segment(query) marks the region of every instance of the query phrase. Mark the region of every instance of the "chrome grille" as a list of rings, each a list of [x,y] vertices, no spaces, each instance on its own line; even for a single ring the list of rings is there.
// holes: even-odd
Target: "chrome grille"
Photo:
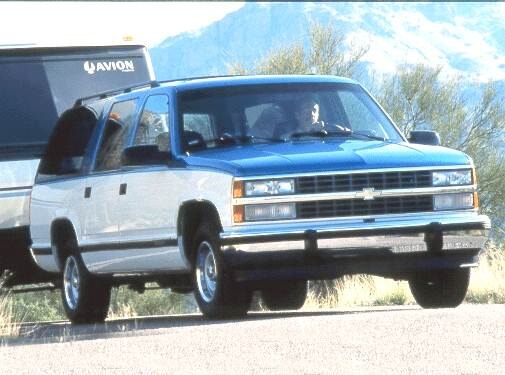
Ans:
[[[305,202],[297,203],[297,217],[308,219],[315,218],[338,217],[363,216],[374,215],[425,212],[433,210],[433,199],[431,195],[419,196],[391,197],[371,200],[351,199]]]
[[[296,190],[297,194],[306,194],[323,193],[359,191],[365,188],[373,188],[377,190],[428,187],[432,186],[432,179],[430,171],[401,171],[397,172],[369,173],[352,174],[324,175],[300,177],[296,178]]]

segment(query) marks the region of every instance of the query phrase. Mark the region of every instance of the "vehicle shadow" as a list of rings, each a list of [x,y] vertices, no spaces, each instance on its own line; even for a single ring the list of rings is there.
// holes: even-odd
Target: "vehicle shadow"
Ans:
[[[163,334],[162,329],[209,325],[216,325],[251,321],[324,316],[340,316],[354,314],[364,314],[386,312],[398,312],[420,310],[417,306],[402,307],[374,308],[338,311],[296,311],[274,312],[250,312],[245,318],[229,320],[212,320],[204,318],[201,314],[172,315],[140,317],[121,319],[112,319],[100,324],[91,324],[73,325],[66,321],[31,323],[24,323],[19,326],[19,336],[11,338],[0,338],[0,345],[12,346],[50,343],[115,338],[119,336],[140,336],[158,334]]]

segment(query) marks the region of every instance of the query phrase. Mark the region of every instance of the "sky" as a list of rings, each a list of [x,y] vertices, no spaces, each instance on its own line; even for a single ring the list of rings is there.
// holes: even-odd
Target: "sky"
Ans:
[[[144,44],[150,47],[162,42],[166,38],[183,32],[196,30],[221,19],[227,14],[243,6],[242,2],[127,2],[123,3],[117,2],[10,2],[0,1],[0,45],[31,44],[50,46],[65,45],[91,45],[122,44],[125,37],[133,37],[132,43]]]
[[[10,2],[0,1],[0,46],[21,44],[49,46],[60,45],[103,45],[124,43],[127,36],[128,42],[153,47],[167,38],[183,32],[195,31],[221,19],[244,6],[243,2],[53,2]],[[429,65],[445,67],[445,71],[454,77],[463,73],[447,59],[451,56],[458,56],[459,60],[472,65],[471,74],[465,73],[472,81],[505,80],[505,57],[490,38],[491,30],[476,28],[483,20],[470,17],[461,17],[448,23],[428,19],[408,4],[399,4],[392,7],[387,4],[354,3],[351,14],[340,15],[348,22],[351,16],[358,25],[364,13],[375,14],[375,19],[383,22],[382,27],[389,35],[380,35],[364,29],[356,29],[347,35],[348,39],[369,46],[369,50],[364,59],[375,65],[381,72],[388,73],[395,72],[399,64],[423,62]],[[483,6],[493,24],[499,25],[505,18],[505,3],[488,3]],[[334,18],[339,19],[339,14],[333,14]]]

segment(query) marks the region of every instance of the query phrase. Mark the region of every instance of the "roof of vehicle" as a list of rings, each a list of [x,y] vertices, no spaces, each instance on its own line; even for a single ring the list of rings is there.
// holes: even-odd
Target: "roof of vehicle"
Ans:
[[[151,81],[139,84],[134,86],[121,88],[96,94],[78,99],[75,103],[75,107],[81,105],[87,101],[94,101],[117,96],[121,97],[125,94],[129,94],[133,91],[137,92],[146,90],[150,88],[168,87],[173,88],[179,91],[185,91],[223,87],[272,84],[336,83],[346,83],[357,84],[357,82],[351,79],[337,76],[315,75],[238,75],[236,76],[212,76],[184,78],[166,81]]]
[[[356,84],[357,82],[347,78],[335,76],[317,75],[246,75],[242,76],[223,76],[187,78],[183,79],[164,82],[159,82],[163,86],[171,86],[181,91],[199,89],[211,88],[235,85],[277,84],[298,83],[352,83]]]

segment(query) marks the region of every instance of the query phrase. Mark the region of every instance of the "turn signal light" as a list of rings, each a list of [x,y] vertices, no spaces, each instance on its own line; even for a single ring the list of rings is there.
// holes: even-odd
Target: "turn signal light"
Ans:
[[[233,218],[235,223],[240,223],[244,222],[244,206],[242,205],[236,205],[238,206],[233,206]]]
[[[473,204],[474,208],[478,208],[479,206],[479,201],[478,194],[475,190],[475,192],[473,192]]]
[[[243,181],[234,181],[233,186],[233,197],[236,198],[240,198],[244,196],[244,185]]]

